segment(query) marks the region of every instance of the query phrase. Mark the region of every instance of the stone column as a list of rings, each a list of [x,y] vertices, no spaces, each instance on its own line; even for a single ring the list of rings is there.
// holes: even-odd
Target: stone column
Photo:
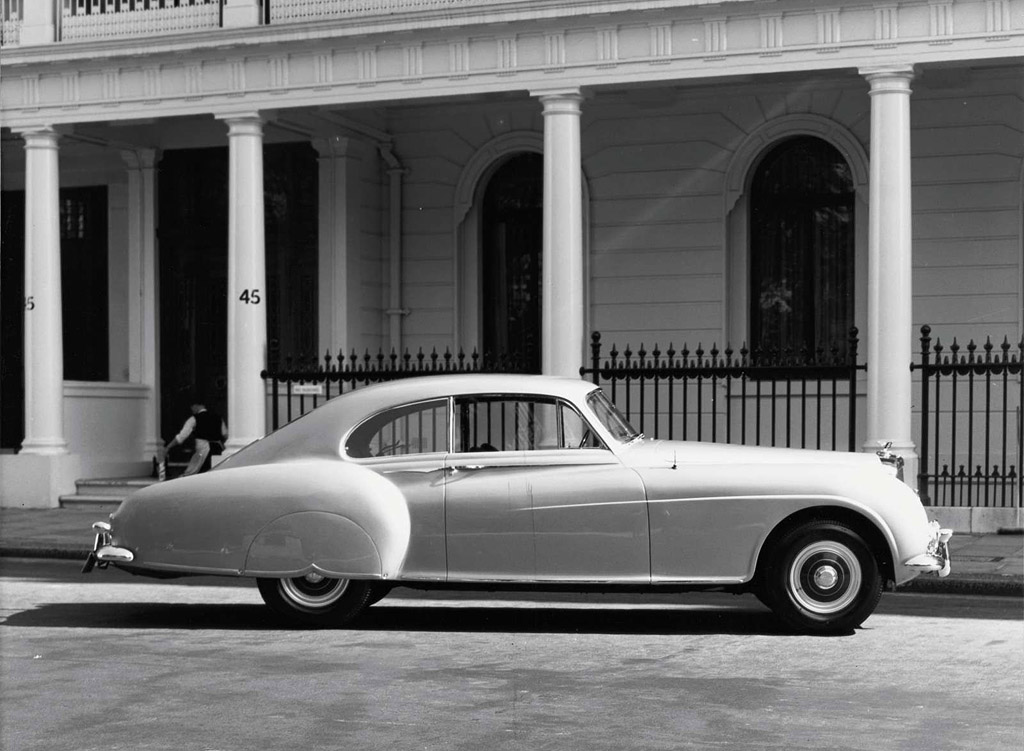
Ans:
[[[577,89],[535,93],[543,105],[544,130],[543,239],[542,274],[542,373],[578,378],[583,359],[584,339],[584,303],[581,151],[580,122],[582,96]]]
[[[335,136],[329,138],[317,139],[312,142],[318,154],[319,188],[319,224],[318,228],[319,248],[319,355],[328,350],[335,354],[339,347],[345,352],[351,345],[357,311],[358,290],[357,257],[355,241],[350,236],[350,226],[354,221],[349,212],[350,183],[354,181],[351,168],[353,141],[347,137]],[[282,355],[291,355],[299,353],[282,353]]]
[[[227,339],[228,359],[228,411],[227,418],[229,434],[225,454],[229,455],[266,433],[266,389],[260,373],[266,367],[267,337],[266,312],[263,148],[263,120],[257,113],[222,117],[228,127],[229,157],[228,304]]]
[[[860,70],[870,84],[871,118],[870,152],[867,362],[868,366],[866,450],[876,451],[879,443],[892,442],[892,449],[907,460],[906,478],[916,478],[917,456],[911,434],[912,381],[910,367],[913,349],[912,314],[912,223],[911,202],[910,85],[914,72],[911,66],[894,66],[886,68]]]
[[[121,152],[128,169],[129,204],[128,209],[129,233],[129,283],[130,287],[129,308],[129,382],[145,384],[150,390],[143,413],[143,444],[140,448],[143,459],[153,456],[163,444],[160,433],[159,408],[160,401],[158,356],[159,350],[159,294],[157,282],[156,227],[157,202],[156,187],[156,164],[160,153],[152,149],[139,149]]]
[[[58,455],[67,453],[63,414],[63,347],[62,296],[59,209],[58,133],[49,126],[20,131],[25,143],[26,160],[25,193],[25,330],[24,345],[25,379],[25,437],[21,449],[22,454]]]
[[[385,311],[388,322],[388,346],[399,355],[403,353],[402,320],[410,311],[402,306],[403,265],[402,248],[402,188],[403,176],[406,171],[401,165],[391,148],[382,146],[380,152],[387,168],[388,182],[388,228],[389,284],[388,307]]]

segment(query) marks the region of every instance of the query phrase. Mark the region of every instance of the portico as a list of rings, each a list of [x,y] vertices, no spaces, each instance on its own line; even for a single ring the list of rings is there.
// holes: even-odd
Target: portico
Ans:
[[[888,442],[914,466],[915,450],[911,362],[917,326],[954,307],[949,290],[959,276],[981,279],[995,267],[1019,272],[1019,217],[1021,144],[1000,149],[969,177],[974,243],[992,263],[952,257],[951,243],[929,233],[944,211],[955,210],[964,183],[941,178],[941,160],[970,157],[953,129],[985,128],[999,138],[1019,127],[1020,69],[1005,52],[1023,33],[977,3],[957,8],[959,34],[929,22],[912,3],[897,4],[904,28],[927,28],[920,36],[900,36],[870,8],[844,7],[839,15],[786,3],[779,13],[739,2],[724,15],[687,3],[643,15],[621,9],[598,27],[559,15],[531,25],[490,7],[478,21],[502,32],[474,35],[401,16],[365,36],[344,25],[321,24],[298,39],[288,24],[252,25],[253,3],[234,3],[223,27],[185,36],[124,39],[116,50],[97,43],[87,66],[74,49],[53,41],[54,20],[45,14],[23,19],[20,45],[5,47],[3,189],[25,194],[24,435],[14,454],[0,457],[7,480],[29,456],[72,456],[102,471],[117,464],[144,466],[170,430],[160,419],[160,320],[178,301],[160,298],[159,268],[170,228],[158,226],[161,161],[168,152],[212,147],[227,150],[227,212],[223,226],[206,233],[226,243],[226,344],[224,381],[231,452],[263,434],[267,424],[265,386],[259,377],[282,316],[296,316],[275,288],[273,321],[268,320],[267,222],[265,151],[274,144],[310,144],[317,156],[316,282],[291,291],[315,305],[313,345],[300,355],[399,348],[482,349],[482,263],[487,234],[482,198],[497,168],[517,153],[542,153],[543,217],[539,272],[541,371],[575,376],[593,328],[623,342],[741,342],[749,339],[748,309],[758,297],[745,264],[749,217],[738,202],[765,152],[798,136],[817,137],[843,154],[868,205],[850,220],[855,248],[852,315],[865,343],[864,450]],[[110,377],[102,384],[64,380],[61,290],[73,281],[61,278],[60,188],[92,181],[109,186],[112,303]],[[949,315],[958,334],[1020,336],[1020,287],[992,293]],[[97,414],[117,414],[119,439],[97,450],[84,423]],[[965,124],[946,94],[950,92],[994,113],[988,126]],[[277,209],[290,217],[286,190]],[[48,487],[32,497],[47,506]],[[999,215],[987,230],[978,217]]]

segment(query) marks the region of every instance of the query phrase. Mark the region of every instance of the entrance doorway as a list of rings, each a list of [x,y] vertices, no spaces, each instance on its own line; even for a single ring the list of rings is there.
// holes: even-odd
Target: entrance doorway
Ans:
[[[61,278],[63,380],[107,382],[110,377],[109,352],[108,251],[108,190],[105,185],[58,189]],[[25,298],[25,191],[4,191],[0,200],[2,211],[0,239],[0,449],[18,449],[25,437],[24,312],[34,304],[33,296],[49,290],[42,290]]]
[[[482,340],[485,357],[506,358],[525,372],[539,373],[541,366],[541,301],[543,218],[543,156],[535,153],[522,153],[509,158],[490,178],[483,198],[481,263],[482,291]]]
[[[228,151],[227,147],[167,151],[161,161],[159,176],[160,319],[161,423],[164,440],[174,435],[188,415],[192,396],[200,394],[210,407],[226,417],[227,395],[227,286],[228,202]],[[317,236],[318,196],[316,151],[307,143],[264,145],[264,192],[268,343],[276,341],[281,351],[313,357],[317,334]]]

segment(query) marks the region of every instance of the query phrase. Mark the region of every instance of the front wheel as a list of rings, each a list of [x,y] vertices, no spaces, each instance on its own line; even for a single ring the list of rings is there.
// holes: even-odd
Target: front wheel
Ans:
[[[310,625],[341,626],[351,621],[368,606],[373,590],[370,582],[327,577],[313,572],[301,577],[279,579],[261,578],[256,580],[263,601],[276,612],[294,621]]]
[[[765,577],[765,599],[776,615],[797,631],[824,633],[847,632],[857,627],[872,614],[880,598],[883,584],[877,561],[869,546],[852,528],[838,522],[816,521],[799,526],[785,535],[774,549]]]

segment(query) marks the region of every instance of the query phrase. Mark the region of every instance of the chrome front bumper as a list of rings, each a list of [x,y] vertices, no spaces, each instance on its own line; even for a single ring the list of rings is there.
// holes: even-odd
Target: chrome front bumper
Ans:
[[[89,554],[81,572],[88,573],[95,568],[105,568],[111,563],[129,563],[135,559],[132,551],[125,548],[112,545],[111,530],[110,524],[106,522],[96,522],[92,526],[96,532],[93,549]]]
[[[904,562],[905,566],[920,571],[938,572],[940,578],[948,577],[950,570],[950,559],[948,547],[948,542],[952,535],[952,530],[940,527],[937,521],[932,521],[929,525],[931,533],[931,538],[928,544],[927,552],[912,557]]]

